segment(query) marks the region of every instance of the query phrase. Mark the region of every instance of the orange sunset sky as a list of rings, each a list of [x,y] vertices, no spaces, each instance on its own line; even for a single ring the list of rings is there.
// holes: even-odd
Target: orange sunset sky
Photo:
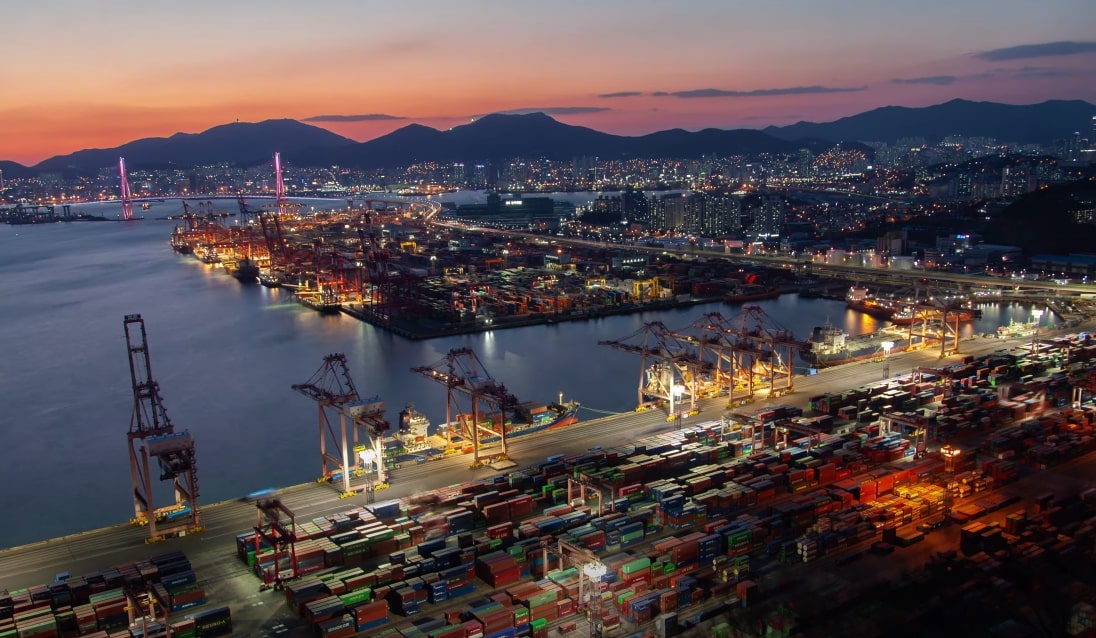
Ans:
[[[858,0],[584,1],[557,0],[553,2],[412,0],[384,3],[359,0],[186,2],[41,0],[6,4],[0,26],[0,159],[32,165],[48,157],[87,148],[113,147],[135,139],[198,132],[228,122],[288,118],[306,121],[361,142],[414,122],[443,129],[490,112],[543,111],[564,122],[628,136],[671,128],[759,128],[802,121],[828,121],[885,105],[924,106],[959,98],[1026,104],[1051,99],[1096,100],[1096,7],[1091,0],[862,2]]]

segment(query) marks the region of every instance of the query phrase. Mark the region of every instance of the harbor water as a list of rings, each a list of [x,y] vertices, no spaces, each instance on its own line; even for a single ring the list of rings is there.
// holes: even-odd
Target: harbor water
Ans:
[[[127,521],[133,515],[127,441],[134,403],[123,324],[125,314],[141,314],[147,327],[152,372],[176,431],[189,430],[196,442],[202,503],[231,499],[259,489],[309,482],[320,474],[317,405],[290,388],[309,379],[329,353],[345,353],[360,396],[385,400],[390,423],[408,402],[435,423],[445,420],[446,389],[410,371],[412,367],[438,364],[453,347],[474,349],[490,374],[522,401],[578,400],[582,419],[635,409],[640,375],[639,357],[597,343],[602,340],[638,342],[645,323],[658,320],[671,329],[684,329],[708,312],[737,316],[740,305],[712,303],[671,310],[416,341],[395,336],[345,315],[324,316],[294,302],[289,290],[242,285],[223,271],[172,251],[167,240],[176,222],[153,219],[183,212],[177,200],[155,204],[143,221],[0,226],[0,325],[3,331],[4,426],[0,430],[0,509],[6,523],[0,527],[0,548]],[[833,300],[801,299],[793,294],[758,303],[776,324],[805,340],[814,326],[829,323],[855,334],[875,329],[879,323]],[[969,332],[993,333],[998,325],[1030,319],[1029,307],[983,306],[983,318],[963,328]],[[117,217],[110,205],[94,205],[91,213]]]

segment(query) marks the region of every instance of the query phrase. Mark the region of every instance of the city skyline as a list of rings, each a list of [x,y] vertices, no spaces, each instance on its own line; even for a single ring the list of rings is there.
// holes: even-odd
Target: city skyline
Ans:
[[[640,135],[664,129],[755,128],[805,121],[825,122],[888,105],[920,107],[959,98],[1027,105],[1054,98],[1096,101],[1096,46],[1087,27],[1092,8],[1086,0],[1010,5],[987,1],[856,6],[848,1],[822,8],[811,2],[785,2],[779,12],[762,2],[690,2],[668,8],[656,3],[607,1],[588,6],[569,1],[543,5],[489,2],[451,4],[425,0],[386,7],[330,0],[307,7],[282,1],[220,5],[196,0],[181,12],[129,0],[114,0],[110,14],[70,0],[11,6],[0,29],[0,83],[9,88],[0,99],[0,121],[5,122],[0,159],[29,164],[85,148],[106,148],[143,138],[200,132],[227,122],[289,118],[316,125],[362,142],[415,122],[443,130],[489,113],[544,112],[561,121],[620,135]]]

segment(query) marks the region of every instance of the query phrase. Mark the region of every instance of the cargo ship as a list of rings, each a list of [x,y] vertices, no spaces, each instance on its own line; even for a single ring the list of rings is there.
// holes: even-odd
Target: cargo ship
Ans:
[[[318,292],[309,290],[298,290],[296,293],[296,300],[303,305],[324,314],[338,314],[341,310],[342,306],[339,293],[333,289],[328,288]]]
[[[430,423],[427,417],[416,410],[413,404],[407,404],[399,414],[399,424],[398,429],[393,439],[398,442],[401,450],[408,453],[428,449],[430,445],[428,438]]]
[[[757,285],[746,285],[738,286],[738,287],[723,295],[722,300],[726,303],[737,303],[770,299],[774,299],[780,296],[781,292],[779,288],[773,288]]]
[[[806,347],[800,350],[800,357],[808,364],[817,368],[834,366],[854,361],[886,356],[887,352],[883,344],[890,343],[889,353],[901,352],[909,348],[911,338],[903,333],[885,328],[880,330],[853,337],[841,329],[827,325],[815,327]],[[912,342],[916,345],[921,341],[920,335],[912,335]]]
[[[874,296],[866,287],[852,286],[846,296],[847,308],[861,312],[878,319],[885,320],[891,320],[898,310],[894,306]]]
[[[504,424],[507,439],[537,432],[570,426],[578,422],[577,412],[580,406],[577,402],[570,401],[566,403],[554,403],[550,405],[531,403],[522,404],[511,418],[507,418]],[[457,416],[456,431],[452,434],[458,434],[471,442],[473,414],[462,414]],[[480,414],[478,424],[482,427],[498,430],[493,423],[494,415]],[[480,444],[486,444],[499,441],[500,437],[496,435],[480,435]]]
[[[235,267],[230,270],[232,276],[242,283],[251,284],[258,282],[261,271],[258,265],[248,257],[245,257],[236,262]]]

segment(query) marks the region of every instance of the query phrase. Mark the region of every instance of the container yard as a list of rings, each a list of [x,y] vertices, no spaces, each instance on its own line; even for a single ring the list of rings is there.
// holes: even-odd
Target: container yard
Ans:
[[[880,626],[899,614],[913,636],[938,628],[939,618],[970,627],[955,607],[921,593],[928,584],[972,604],[1024,585],[1015,574],[1052,570],[1060,581],[1061,631],[1092,636],[1092,570],[1096,525],[1096,491],[1058,477],[1092,477],[1096,408],[1091,404],[1096,348],[1084,334],[1042,339],[1036,347],[958,358],[954,362],[838,392],[812,395],[804,408],[791,403],[733,410],[720,418],[578,453],[552,455],[529,467],[407,496],[299,516],[274,492],[258,495],[251,504],[253,525],[204,510],[217,531],[166,541],[200,548],[221,562],[234,551],[236,562],[219,565],[209,587],[181,553],[146,551],[150,559],[4,594],[0,599],[0,636],[147,635],[135,622],[168,624],[180,635],[220,635],[257,630],[237,618],[263,605],[262,631],[321,636],[463,637],[550,636],[594,630],[605,636],[739,636],[744,622],[771,634],[836,635],[854,621]],[[1016,622],[1034,623],[1022,606],[997,612]],[[993,606],[985,605],[970,617],[989,623]]]
[[[305,215],[285,205],[278,211],[249,211],[246,224],[227,225],[220,219],[195,218],[174,231],[171,242],[176,251],[189,255],[244,282],[282,288],[307,307],[325,313],[344,313],[411,338],[426,338],[498,328],[566,321],[722,300],[732,304],[777,297],[783,291],[794,290],[789,274],[778,269],[749,268],[727,262],[694,263],[624,250],[563,248],[546,239],[499,237],[448,227],[426,225],[435,211],[427,205],[402,201],[383,202],[369,200],[352,202],[343,209]],[[739,290],[761,287],[764,281],[765,295],[736,294]],[[641,262],[613,266],[624,255],[636,256]]]

